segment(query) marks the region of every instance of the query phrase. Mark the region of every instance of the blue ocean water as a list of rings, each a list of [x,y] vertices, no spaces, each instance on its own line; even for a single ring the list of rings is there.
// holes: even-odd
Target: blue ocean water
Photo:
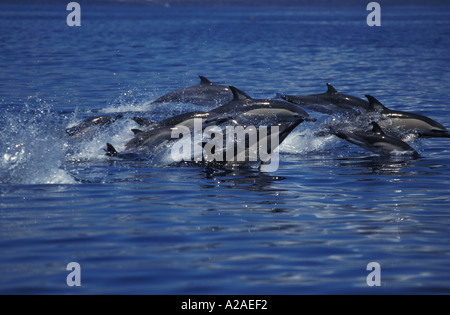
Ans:
[[[68,27],[66,5],[0,5],[0,294],[333,294],[450,293],[450,213],[450,139],[416,140],[410,143],[421,155],[420,159],[382,158],[332,136],[314,137],[318,125],[333,118],[310,111],[319,122],[301,124],[282,145],[280,168],[271,174],[251,169],[224,172],[197,167],[170,167],[162,161],[112,161],[104,155],[106,141],[118,146],[132,137],[133,123],[119,121],[88,141],[72,143],[63,130],[94,115],[132,112],[160,119],[194,108],[190,104],[155,105],[150,102],[170,91],[199,83],[198,74],[218,83],[237,86],[255,98],[273,98],[278,93],[304,95],[324,92],[329,81],[341,92],[360,97],[371,93],[390,108],[424,114],[450,128],[449,91],[450,7],[382,7],[382,27],[367,27],[365,6],[350,8],[163,8],[128,6],[82,6],[80,27]],[[68,263],[77,261],[81,267],[81,287],[69,287],[66,282]],[[366,281],[370,261],[381,265],[381,287],[369,287]]]

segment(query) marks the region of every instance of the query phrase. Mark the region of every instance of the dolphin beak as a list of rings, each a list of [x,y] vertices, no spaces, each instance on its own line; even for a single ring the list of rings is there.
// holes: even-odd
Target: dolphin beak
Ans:
[[[440,130],[431,130],[431,132],[429,133],[420,134],[421,137],[426,138],[450,138],[450,134],[448,131]]]
[[[443,132],[441,135],[441,137],[448,138],[450,138],[450,133],[448,132]]]

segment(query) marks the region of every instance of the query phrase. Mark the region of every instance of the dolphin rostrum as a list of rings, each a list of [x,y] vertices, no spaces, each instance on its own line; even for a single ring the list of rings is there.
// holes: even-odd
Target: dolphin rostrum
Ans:
[[[153,103],[164,103],[173,102],[190,103],[198,105],[213,107],[214,106],[220,106],[229,102],[232,98],[232,94],[230,90],[227,86],[220,85],[216,85],[206,78],[202,76],[199,76],[201,81],[198,85],[193,86],[174,91],[167,94],[156,99]]]
[[[416,157],[420,156],[415,150],[406,143],[396,137],[390,136],[384,133],[381,128],[376,122],[372,122],[373,130],[365,132],[360,130],[353,131],[351,130],[342,130],[334,131],[335,135],[341,138],[372,152],[382,155],[392,155],[399,154],[410,155]]]
[[[411,113],[402,111],[390,110],[374,97],[370,95],[365,95],[369,101],[369,111],[375,112],[379,112],[380,116],[378,123],[383,129],[390,129],[394,128],[404,131],[416,133],[419,137],[426,138],[441,137],[450,138],[450,134],[444,126],[430,118],[419,114]]]

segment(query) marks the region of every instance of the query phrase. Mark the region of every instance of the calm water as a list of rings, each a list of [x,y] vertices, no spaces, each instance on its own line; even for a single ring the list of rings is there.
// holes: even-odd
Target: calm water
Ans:
[[[119,146],[132,137],[130,122],[120,121],[89,141],[71,142],[64,133],[64,129],[87,117],[107,113],[134,112],[149,117],[162,118],[194,108],[191,104],[153,105],[149,102],[172,90],[198,83],[200,74],[217,83],[235,85],[254,97],[271,98],[277,93],[308,94],[324,92],[329,81],[341,92],[361,97],[370,92],[390,108],[425,114],[450,128],[449,91],[450,8],[382,8],[382,28],[367,27],[365,5],[360,8],[287,9],[94,7],[82,5],[82,27],[67,27],[65,6],[0,6],[0,293],[55,294],[89,293],[200,294],[450,293],[450,156],[450,139],[417,140],[410,143],[422,156],[417,160],[380,158],[335,137],[316,137],[312,134],[331,117],[310,112],[319,122],[301,124],[281,147],[281,168],[272,174],[249,169],[228,173],[196,167],[169,167],[162,161],[110,161],[103,155],[106,141]],[[81,287],[67,287],[67,263],[78,262],[81,267]],[[368,262],[381,264],[381,287],[369,287],[366,282]]]

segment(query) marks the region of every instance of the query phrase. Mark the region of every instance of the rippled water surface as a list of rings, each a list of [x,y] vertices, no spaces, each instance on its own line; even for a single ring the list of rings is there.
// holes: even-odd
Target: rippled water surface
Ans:
[[[55,294],[88,293],[201,294],[450,293],[450,228],[450,139],[421,139],[410,143],[422,156],[416,160],[404,157],[382,158],[332,136],[315,137],[319,125],[333,118],[310,111],[317,123],[304,122],[282,143],[280,168],[274,173],[262,173],[249,167],[229,172],[198,167],[170,167],[162,161],[109,160],[104,154],[106,141],[122,148],[136,126],[128,120],[119,121],[87,141],[71,142],[63,130],[90,116],[131,112],[158,119],[195,108],[190,104],[154,105],[150,101],[172,90],[199,83],[198,75],[204,75],[215,83],[234,85],[257,98],[273,98],[278,93],[304,95],[324,92],[329,81],[341,92],[361,97],[371,93],[390,108],[424,114],[450,128],[449,84],[450,8],[382,8],[382,27],[367,27],[365,5],[360,8],[174,8],[82,6],[82,27],[66,26],[66,6],[0,6],[0,293]],[[369,287],[366,282],[368,262],[378,262],[381,267],[381,287]],[[67,263],[78,262],[81,267],[81,287],[67,287]]]

